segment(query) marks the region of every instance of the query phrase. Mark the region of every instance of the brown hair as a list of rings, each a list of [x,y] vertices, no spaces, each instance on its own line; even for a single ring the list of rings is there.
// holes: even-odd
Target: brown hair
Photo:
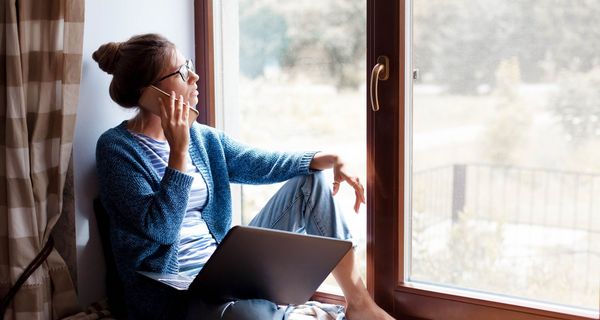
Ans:
[[[126,108],[137,107],[141,92],[141,89],[148,86],[158,79],[165,66],[175,52],[175,45],[171,42],[162,36],[157,34],[145,34],[133,36],[127,41],[118,43],[110,42],[102,45],[93,53],[92,57],[98,64],[101,69],[109,74],[114,75],[108,90],[113,101]]]

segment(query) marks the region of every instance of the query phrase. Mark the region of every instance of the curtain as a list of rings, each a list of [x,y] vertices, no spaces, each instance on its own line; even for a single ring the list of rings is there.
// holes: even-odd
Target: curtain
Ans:
[[[84,0],[0,0],[0,100],[0,297],[5,297],[20,277],[26,279],[6,309],[3,319],[59,319],[80,311],[74,286],[65,261],[52,246],[51,232],[61,215],[63,204],[63,191],[72,150],[72,145],[81,73],[84,11]],[[44,250],[50,253],[40,266],[28,277],[21,277],[36,258]]]

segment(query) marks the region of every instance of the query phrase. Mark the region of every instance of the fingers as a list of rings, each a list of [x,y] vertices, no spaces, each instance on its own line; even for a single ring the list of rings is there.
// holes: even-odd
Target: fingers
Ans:
[[[359,211],[361,203],[365,203],[364,187],[363,186],[360,182],[358,177],[353,177],[355,178],[348,178],[347,181],[353,188],[355,192],[355,198],[354,211],[359,214]]]
[[[359,211],[361,203],[360,198],[360,194],[356,191],[355,190],[356,199],[355,197],[354,209],[355,213],[359,214]]]
[[[175,92],[173,91],[171,91],[170,99],[169,104],[168,113],[169,119],[174,119],[175,109],[176,109],[175,100]]]
[[[181,126],[182,125],[189,126],[189,112],[190,112],[189,108],[190,108],[188,104],[184,103],[184,99],[183,95],[181,95],[177,98],[176,111],[174,115],[175,117],[174,119],[177,124]]]
[[[166,139],[170,146],[171,154],[183,154],[183,152],[187,152],[189,145],[189,127],[187,110],[188,106],[183,101],[183,96],[176,97],[175,92],[171,90],[170,98],[167,100],[159,98],[161,105],[162,105],[160,114],[161,120],[161,125]]]
[[[352,186],[355,191],[356,194],[358,199],[361,203],[365,203],[364,188],[362,184],[360,182],[358,177],[354,177],[356,178],[348,178],[347,182]]]
[[[172,125],[176,125],[179,126],[184,124],[189,125],[189,106],[183,102],[184,100],[183,95],[181,95],[177,98],[175,98],[175,92],[171,91],[169,107],[164,115],[161,111],[161,115],[164,119],[166,117]]]
[[[175,122],[179,124],[179,120],[182,119],[183,109],[183,99],[181,95],[180,96],[176,101],[174,116],[174,118]],[[172,95],[174,98],[175,93],[173,91]]]
[[[188,104],[183,104],[183,96],[180,96],[180,101],[183,105],[183,110],[182,108],[183,113],[182,116],[184,123],[184,124],[188,125],[189,123],[189,118],[190,108]]]
[[[359,190],[357,190],[357,193],[360,197],[360,199],[362,203],[366,203],[365,192],[364,186],[360,183],[358,178],[356,178],[356,182],[359,188]]]
[[[354,212],[359,213],[360,206],[362,203],[366,203],[364,186],[360,182],[358,177],[345,177],[342,179],[346,182],[354,189],[355,195]],[[335,197],[339,190],[340,182],[339,181],[333,181],[333,188],[332,193]]]
[[[356,179],[354,187],[353,185],[355,192],[355,200],[354,211],[359,214],[359,211],[361,203],[365,203],[364,187],[362,185],[359,181],[357,177]]]

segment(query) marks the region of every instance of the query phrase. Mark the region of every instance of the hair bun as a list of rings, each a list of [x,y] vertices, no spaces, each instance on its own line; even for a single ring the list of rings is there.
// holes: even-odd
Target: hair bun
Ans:
[[[92,54],[92,58],[97,62],[101,70],[102,70],[109,74],[113,74],[117,63],[119,59],[120,55],[120,49],[121,43],[110,42],[101,46]]]

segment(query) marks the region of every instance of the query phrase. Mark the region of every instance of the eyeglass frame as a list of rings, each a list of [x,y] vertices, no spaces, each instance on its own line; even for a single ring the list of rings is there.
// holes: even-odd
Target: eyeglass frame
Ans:
[[[189,71],[195,72],[194,64],[192,60],[188,59],[189,60],[186,60],[184,64],[179,67],[177,71],[174,72],[164,76],[152,83],[154,85],[155,85],[164,80],[174,75],[179,74],[181,78],[186,83],[189,79]],[[186,76],[184,76],[183,70],[185,70]]]

